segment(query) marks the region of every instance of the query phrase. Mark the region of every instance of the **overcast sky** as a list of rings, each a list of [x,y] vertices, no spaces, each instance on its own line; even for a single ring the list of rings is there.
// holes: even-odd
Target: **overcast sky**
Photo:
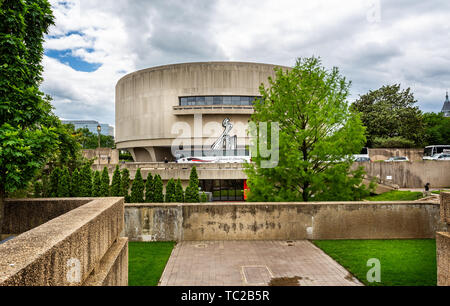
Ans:
[[[124,75],[139,69],[168,64],[197,61],[248,61],[293,66],[297,57],[321,56],[325,67],[339,66],[342,74],[353,82],[351,102],[360,95],[386,84],[400,83],[402,88],[411,87],[422,111],[440,112],[444,101],[446,90],[450,89],[450,0],[317,0],[313,1],[293,0],[95,0],[60,1],[51,0],[54,12],[56,25],[52,27],[45,44],[43,91],[52,96],[56,114],[65,119],[93,119],[114,125],[114,96],[116,83]]]

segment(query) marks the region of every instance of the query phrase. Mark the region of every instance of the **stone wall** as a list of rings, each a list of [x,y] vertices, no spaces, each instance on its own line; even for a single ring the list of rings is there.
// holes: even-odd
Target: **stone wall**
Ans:
[[[329,202],[327,203],[236,203],[196,204],[127,204],[125,210],[125,234],[131,241],[236,240],[288,240],[311,239],[383,239],[434,238],[437,231],[445,229],[446,225],[440,221],[439,212],[439,204],[423,202]]]
[[[438,232],[436,236],[437,253],[438,285],[441,286],[450,286],[450,234],[447,230],[447,232]],[[442,221],[450,225],[450,193],[441,193],[441,205],[440,209]]]
[[[17,234],[31,226],[39,225],[0,245],[0,286],[47,286],[110,285],[120,286],[127,285],[128,279],[128,239],[119,237],[124,227],[124,207],[123,198],[99,198],[95,199],[69,199],[47,200],[43,199],[29,200],[11,200],[7,202],[7,220],[15,220],[19,222],[19,211],[30,217],[34,211],[38,216],[32,222],[17,226],[6,225],[6,229]]]
[[[95,159],[94,164],[99,165],[118,164],[119,162],[119,150],[115,149],[107,148],[99,148],[95,149],[86,149],[82,151],[83,157],[84,157],[88,159]]]

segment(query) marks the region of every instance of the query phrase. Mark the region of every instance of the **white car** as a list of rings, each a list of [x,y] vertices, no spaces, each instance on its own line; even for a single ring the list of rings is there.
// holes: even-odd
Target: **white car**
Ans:
[[[438,153],[440,154],[436,154],[432,156],[431,160],[437,160],[441,161],[442,160],[450,160],[450,153]]]
[[[408,157],[402,156],[398,156],[400,157],[392,157],[387,160],[384,161],[386,162],[405,162],[409,161]]]

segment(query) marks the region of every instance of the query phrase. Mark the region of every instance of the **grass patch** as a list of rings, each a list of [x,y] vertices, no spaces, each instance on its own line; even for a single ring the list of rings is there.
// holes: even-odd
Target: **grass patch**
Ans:
[[[419,239],[415,240],[317,240],[312,242],[349,271],[362,282],[368,286],[437,286],[436,242],[432,239]],[[379,259],[381,264],[381,283],[369,283],[366,276],[368,272],[372,267],[367,267],[368,260],[373,258]]]
[[[157,286],[157,285],[166,265],[175,244],[175,242],[129,242],[129,286]]]
[[[430,192],[433,194],[440,194],[442,192],[450,192],[450,190],[437,190]]]
[[[366,200],[373,201],[412,201],[417,200],[423,197],[423,193],[421,192],[401,191],[395,190],[394,190],[378,195],[370,196],[366,198]]]

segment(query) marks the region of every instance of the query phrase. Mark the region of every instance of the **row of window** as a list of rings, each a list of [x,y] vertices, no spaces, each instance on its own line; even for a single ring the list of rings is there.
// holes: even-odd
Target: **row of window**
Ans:
[[[180,106],[194,106],[215,105],[233,105],[246,106],[253,105],[253,101],[260,97],[250,96],[196,96],[192,97],[179,97]]]

